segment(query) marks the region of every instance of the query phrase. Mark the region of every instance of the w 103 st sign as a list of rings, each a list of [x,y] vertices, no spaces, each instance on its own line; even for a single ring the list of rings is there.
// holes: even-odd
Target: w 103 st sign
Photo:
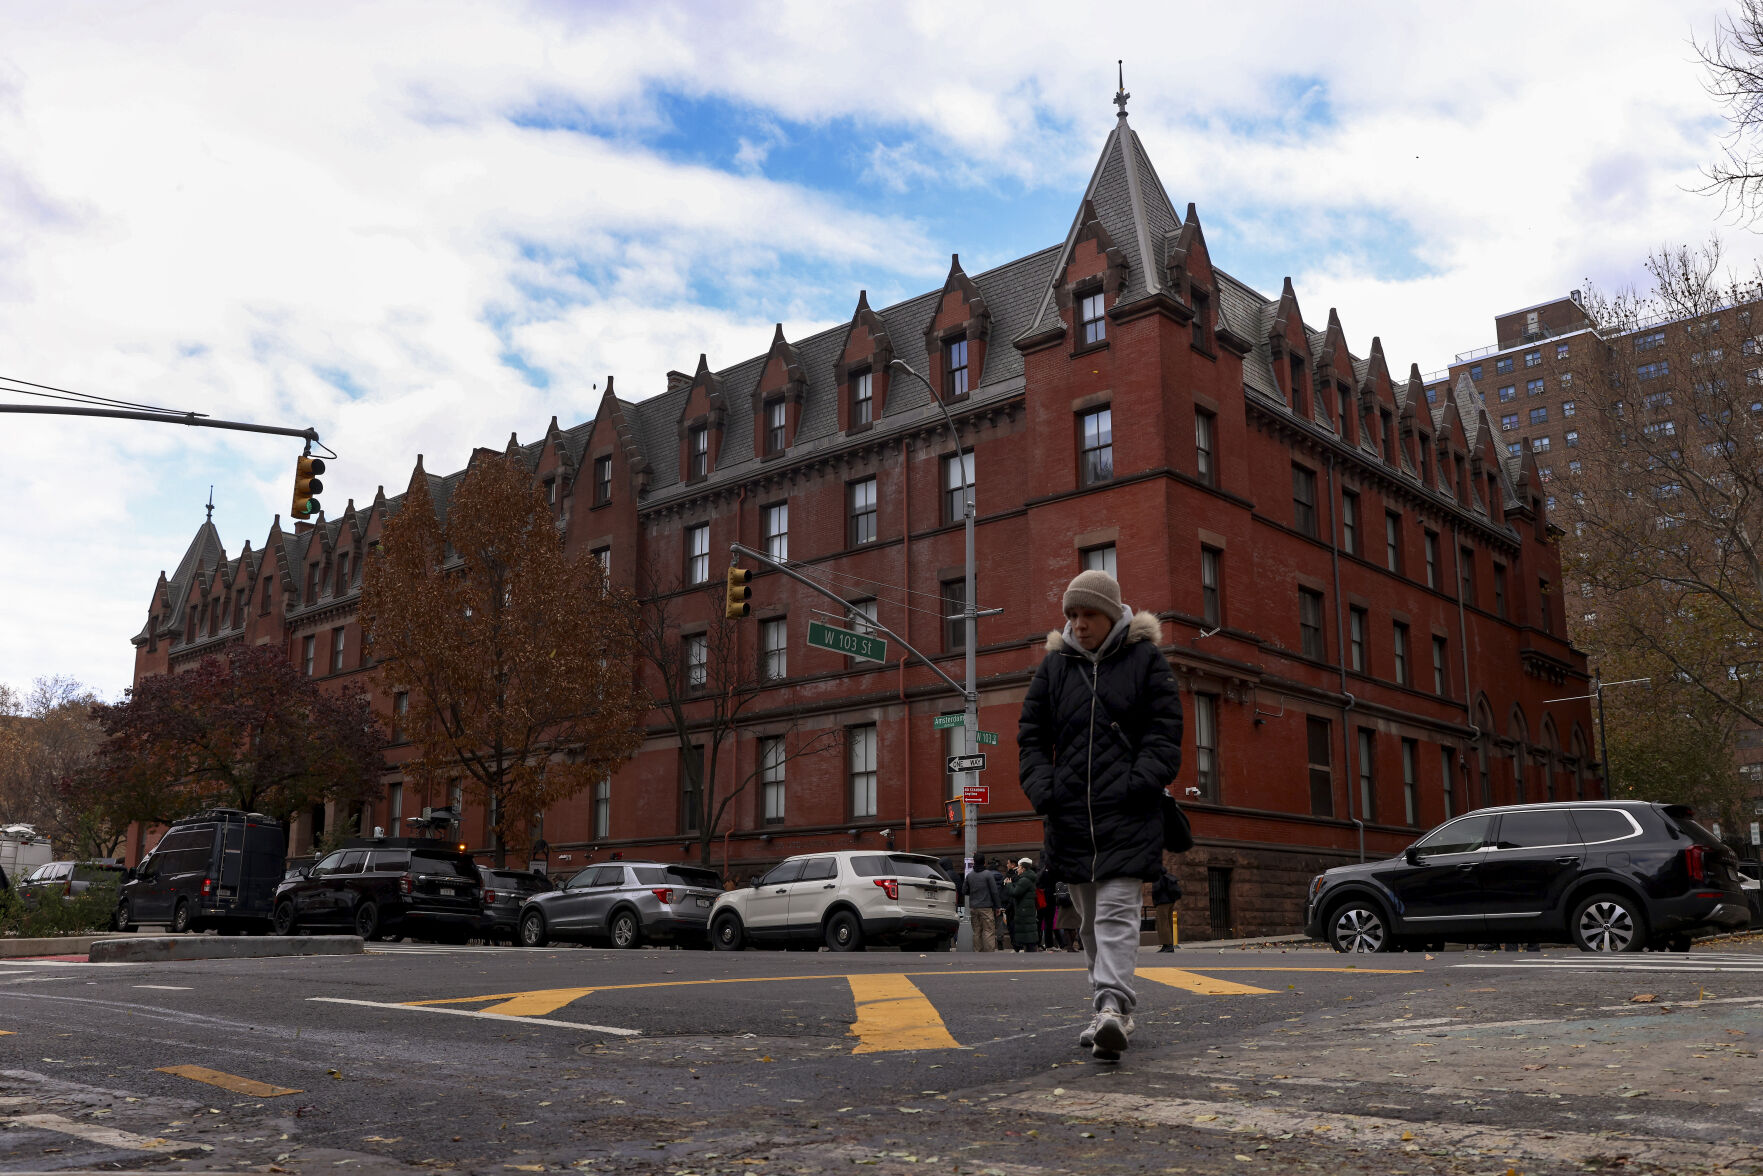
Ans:
[[[839,628],[819,622],[809,622],[807,644],[858,658],[880,662],[885,662],[887,655],[887,643],[884,639]]]

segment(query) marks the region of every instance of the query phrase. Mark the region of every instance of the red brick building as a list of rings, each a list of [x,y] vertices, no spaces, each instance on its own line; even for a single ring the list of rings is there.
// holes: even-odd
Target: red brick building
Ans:
[[[1266,298],[1215,266],[1193,205],[1179,215],[1122,112],[1063,240],[988,272],[968,275],[956,257],[941,289],[877,310],[860,294],[849,325],[793,342],[779,327],[766,352],[730,367],[670,373],[666,389],[634,403],[607,390],[595,418],[517,448],[555,504],[570,547],[606,558],[614,583],[635,590],[640,566],[719,583],[731,540],[775,551],[876,608],[879,619],[960,676],[962,564],[961,467],[932,394],[956,416],[976,487],[979,606],[978,651],[981,728],[1003,736],[991,752],[982,850],[1036,854],[1040,827],[1015,785],[1015,719],[1067,580],[1087,565],[1115,570],[1132,607],[1156,611],[1187,708],[1183,774],[1198,845],[1185,859],[1184,932],[1192,938],[1293,928],[1315,869],[1398,849],[1447,815],[1490,803],[1598,794],[1588,706],[1543,700],[1584,691],[1585,665],[1564,637],[1557,559],[1533,460],[1510,458],[1467,389],[1428,406],[1417,370],[1393,376],[1377,339],[1356,356],[1335,313],[1309,327],[1291,285]],[[741,649],[772,677],[724,771],[748,775],[768,734],[839,730],[837,753],[789,760],[736,802],[714,863],[742,876],[791,852],[868,844],[959,856],[960,837],[944,823],[946,734],[931,723],[961,702],[923,665],[861,663],[804,644],[811,611],[827,603],[779,575],[758,573]],[[374,670],[362,666],[355,615],[361,552],[399,501],[380,494],[367,509],[283,531],[230,559],[205,523],[173,576],[158,583],[137,646],[137,675],[166,671],[230,641],[273,641],[337,688],[375,691]],[[544,816],[555,871],[613,852],[676,859],[697,852],[681,818],[681,746],[658,716],[643,750],[606,786]],[[362,822],[383,825],[449,799],[402,795],[399,743],[388,748],[387,796]],[[683,641],[712,621],[709,593],[679,594]],[[459,475],[430,476],[417,461],[441,512]],[[482,814],[471,813],[463,835],[482,845]],[[931,388],[889,364],[895,358],[928,377]]]

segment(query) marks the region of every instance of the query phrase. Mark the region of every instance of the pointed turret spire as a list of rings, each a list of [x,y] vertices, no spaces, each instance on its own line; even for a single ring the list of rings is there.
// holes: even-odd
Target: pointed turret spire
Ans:
[[[1117,67],[1119,71],[1119,87],[1113,101],[1118,109],[1118,119],[1125,119],[1127,115],[1127,104],[1131,94],[1124,89],[1123,59],[1117,59]]]

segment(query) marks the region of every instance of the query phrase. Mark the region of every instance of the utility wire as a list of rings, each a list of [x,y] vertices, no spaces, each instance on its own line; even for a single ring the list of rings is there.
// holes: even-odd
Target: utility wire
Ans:
[[[18,385],[22,387],[0,389],[26,395],[39,396],[48,399],[70,400],[76,403],[104,404],[183,416],[189,414],[161,407],[74,391],[8,376],[0,375],[0,382]],[[208,415],[197,412],[198,417]]]
[[[867,584],[941,601],[942,597],[937,593],[926,592],[871,579],[847,572],[806,565],[792,562],[793,568],[806,574],[816,574],[826,576],[837,576]]]
[[[942,619],[947,619],[941,610],[933,610],[898,600],[877,595],[878,603],[884,603],[911,611],[916,611]],[[790,566],[799,573],[812,579],[821,576],[843,574],[822,572],[818,569],[809,570],[793,562]],[[833,590],[849,590],[849,586],[828,580],[822,580],[823,586]],[[863,580],[867,583],[891,590],[900,590],[895,586],[876,581]]]

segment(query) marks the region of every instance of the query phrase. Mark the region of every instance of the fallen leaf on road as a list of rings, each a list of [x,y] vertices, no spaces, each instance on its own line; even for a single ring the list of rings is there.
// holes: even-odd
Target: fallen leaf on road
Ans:
[[[363,1142],[382,1143],[393,1143],[400,1142],[403,1137],[384,1137],[376,1135],[363,1137]]]
[[[1196,1122],[1207,1122],[1217,1120],[1219,1116],[1216,1114],[1205,1114],[1194,1117]]]
[[[1254,1158],[1250,1156],[1238,1153],[1234,1157],[1236,1160],[1247,1163],[1252,1163]]]
[[[1630,998],[1630,1003],[1653,1003],[1656,999],[1656,995],[1648,993],[1638,994]]]
[[[1528,1064],[1523,1066],[1523,1069],[1527,1071],[1536,1071],[1545,1069],[1547,1066],[1540,1064]]]
[[[334,1079],[340,1080],[344,1077],[339,1070],[333,1069],[329,1069],[327,1072],[328,1076]]]
[[[1400,1139],[1405,1142],[1410,1141],[1414,1138],[1413,1134],[1411,1130],[1405,1130]]]

